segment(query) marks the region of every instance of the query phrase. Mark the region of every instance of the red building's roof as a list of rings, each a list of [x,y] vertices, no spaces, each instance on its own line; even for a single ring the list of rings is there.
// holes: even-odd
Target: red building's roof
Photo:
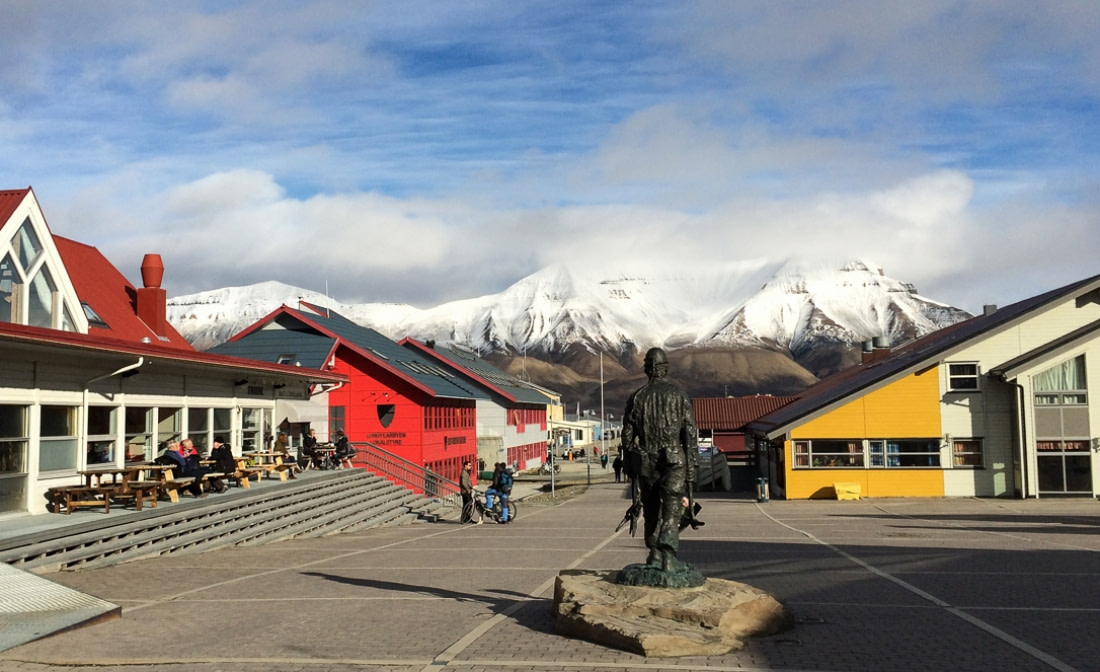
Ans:
[[[30,188],[18,190],[0,190],[0,223],[6,222],[31,190]]]
[[[756,395],[743,397],[695,398],[692,402],[696,425],[699,429],[742,430],[747,424],[764,416],[799,398],[795,396]]]

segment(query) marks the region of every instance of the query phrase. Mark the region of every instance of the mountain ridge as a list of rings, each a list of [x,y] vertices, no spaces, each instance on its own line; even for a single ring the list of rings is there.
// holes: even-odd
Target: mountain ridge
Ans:
[[[168,319],[197,349],[209,349],[284,304],[294,307],[300,300],[328,308],[397,340],[406,337],[462,346],[476,352],[515,375],[515,360],[539,359],[551,367],[532,381],[589,402],[593,395],[593,363],[604,353],[605,380],[640,382],[640,358],[649,347],[664,347],[672,358],[673,374],[696,397],[730,392],[792,394],[819,378],[859,361],[859,342],[886,336],[895,346],[971,316],[967,312],[919,295],[913,285],[888,277],[878,265],[862,260],[810,265],[785,260],[738,262],[687,269],[577,269],[561,263],[540,269],[497,294],[450,302],[424,309],[401,303],[341,304],[319,293],[271,281],[177,297],[168,300]],[[571,369],[551,374],[555,366]]]

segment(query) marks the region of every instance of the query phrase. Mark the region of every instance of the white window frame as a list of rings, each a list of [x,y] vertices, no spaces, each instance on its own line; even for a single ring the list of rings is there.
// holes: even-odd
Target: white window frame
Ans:
[[[985,465],[984,442],[982,438],[953,438],[951,441],[951,450],[952,468],[959,469],[983,469]],[[968,464],[959,462],[959,458],[971,455],[975,455],[979,458],[977,464]],[[969,446],[968,450],[959,450],[960,446],[965,448]]]
[[[957,393],[978,392],[981,390],[981,368],[979,362],[949,362],[947,365],[947,387],[948,391]],[[957,373],[952,370],[956,367],[973,367],[973,373]],[[957,384],[958,381],[966,381],[973,380],[973,386],[962,386]]]

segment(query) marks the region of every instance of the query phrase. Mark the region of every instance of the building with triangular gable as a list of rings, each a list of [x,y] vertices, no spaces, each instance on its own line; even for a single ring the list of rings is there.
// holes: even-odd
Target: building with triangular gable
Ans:
[[[924,496],[1038,497],[1057,496],[1097,496],[1100,492],[1100,387],[1100,276],[1094,276],[999,309],[989,306],[983,314],[932,333],[899,348],[867,357],[864,362],[817,382],[795,400],[747,425],[773,493],[791,499],[836,497],[841,491],[876,497]]]
[[[443,347],[432,341],[425,343],[406,337],[399,344],[416,352],[457,375],[464,376],[489,396],[476,402],[476,431],[479,460],[483,471],[489,465],[502,462],[522,470],[537,466],[545,460],[547,450],[548,408],[560,405],[560,399],[553,393],[498,369],[471,352],[453,347]]]
[[[204,450],[216,434],[223,434],[237,450],[263,447],[271,430],[277,390],[307,399],[313,387],[346,383],[344,375],[196,352],[166,320],[166,293],[160,286],[163,268],[159,255],[148,254],[142,262],[143,287],[135,288],[96,248],[52,234],[31,188],[0,191],[0,515],[46,512],[46,492],[52,487],[80,483],[79,471],[94,466],[151,460],[167,441],[188,437]]]
[[[208,352],[269,362],[283,362],[307,369],[341,373],[349,379],[346,385],[335,387],[317,398],[318,405],[303,409],[301,404],[280,404],[275,422],[296,444],[307,425],[301,418],[314,417],[307,427],[317,429],[320,440],[331,439],[337,430],[343,430],[352,442],[367,442],[454,481],[458,481],[463,461],[477,461],[476,404],[490,396],[467,378],[412,349],[406,348],[374,330],[360,325],[329,309],[303,302],[296,309],[283,305]],[[327,415],[325,422],[316,417],[319,412]]]

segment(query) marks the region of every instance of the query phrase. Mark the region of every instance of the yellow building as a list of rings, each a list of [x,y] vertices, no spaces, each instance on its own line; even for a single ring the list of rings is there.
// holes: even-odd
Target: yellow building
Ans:
[[[784,498],[988,496],[1029,497],[1100,494],[1100,442],[1095,428],[1100,427],[1100,405],[1091,405],[1089,381],[1100,381],[1100,275],[999,309],[990,306],[984,314],[936,332],[892,351],[882,348],[865,350],[863,363],[820,381],[787,405],[747,426],[773,494]]]

